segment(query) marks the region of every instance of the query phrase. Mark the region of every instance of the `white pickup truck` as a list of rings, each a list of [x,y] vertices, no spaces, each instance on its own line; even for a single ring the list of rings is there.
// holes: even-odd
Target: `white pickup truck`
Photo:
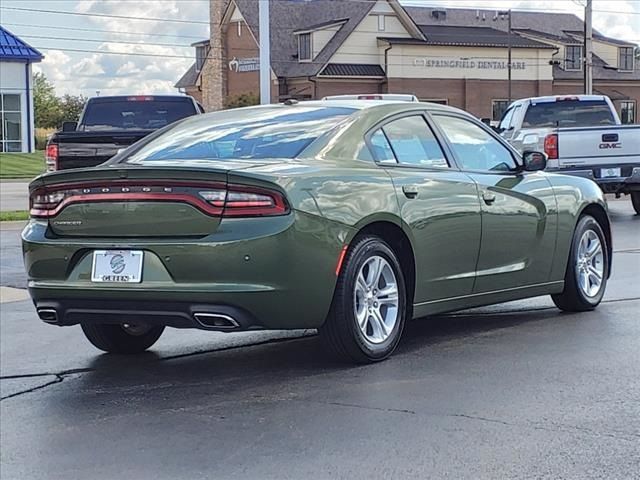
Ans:
[[[526,98],[513,102],[502,117],[497,130],[504,138],[521,151],[528,150],[544,151],[548,156],[547,170],[589,178],[596,182],[605,193],[613,193],[618,197],[623,194],[630,194],[635,211],[640,215],[640,125],[620,125],[620,121],[610,98],[600,95],[573,95]]]

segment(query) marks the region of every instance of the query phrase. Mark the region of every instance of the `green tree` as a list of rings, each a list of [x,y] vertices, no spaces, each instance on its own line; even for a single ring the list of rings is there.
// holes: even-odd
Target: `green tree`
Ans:
[[[57,97],[54,86],[50,83],[44,74],[37,72],[34,76],[34,98],[35,126],[38,128],[60,128],[63,121],[77,121],[87,99],[82,95],[77,96],[66,94],[61,97]]]
[[[34,98],[35,124],[36,128],[54,128],[58,126],[60,106],[60,102],[55,93],[55,88],[48,80],[44,74],[37,72],[34,76],[33,94]]]
[[[80,115],[88,99],[82,95],[76,96],[66,94],[60,99],[60,113],[61,121],[78,121]]]

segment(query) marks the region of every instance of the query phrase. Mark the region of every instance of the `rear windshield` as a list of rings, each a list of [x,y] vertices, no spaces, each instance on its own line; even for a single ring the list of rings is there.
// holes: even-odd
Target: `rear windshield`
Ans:
[[[157,99],[123,100],[103,102],[89,102],[82,120],[81,131],[130,130],[156,130],[188,116],[194,115],[196,110],[193,102],[190,98],[170,100]]]
[[[304,107],[299,106],[290,108],[276,107],[233,110],[202,116],[195,120],[181,123],[154,138],[129,157],[125,162],[134,163],[142,163],[165,160],[210,159],[241,159],[294,158],[319,136],[353,113],[353,108]]]
[[[604,100],[590,100],[586,101],[574,100],[563,100],[565,101],[545,102],[530,105],[526,112],[522,125],[523,128],[550,127],[581,127],[605,125],[614,125],[616,122],[609,106]]]

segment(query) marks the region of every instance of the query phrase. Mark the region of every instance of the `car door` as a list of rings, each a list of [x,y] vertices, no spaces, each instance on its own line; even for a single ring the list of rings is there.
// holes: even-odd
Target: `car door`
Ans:
[[[557,221],[556,201],[551,185],[544,173],[520,171],[516,158],[516,154],[511,148],[479,122],[462,115],[438,113],[432,117],[435,124],[444,136],[460,168],[478,183],[482,213],[482,238],[474,294],[544,283],[548,281],[555,248]]]
[[[415,304],[424,304],[446,298],[468,295],[472,292],[481,234],[480,205],[476,185],[470,177],[456,169],[451,168],[442,148],[421,111],[393,118],[368,135],[368,143],[376,161],[386,169],[393,181],[405,229],[413,244],[416,264],[416,283]]]

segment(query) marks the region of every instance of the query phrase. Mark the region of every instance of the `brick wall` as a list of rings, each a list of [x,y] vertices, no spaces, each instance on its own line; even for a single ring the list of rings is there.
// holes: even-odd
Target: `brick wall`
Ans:
[[[223,51],[223,43],[224,27],[221,23],[223,14],[224,14],[228,0],[222,1],[210,1],[210,28],[211,32],[210,41],[210,49],[207,60],[204,65],[201,79],[202,87],[202,101],[204,108],[208,111],[219,110],[223,108],[224,100],[226,93],[226,68],[222,68],[226,65],[226,57]]]

